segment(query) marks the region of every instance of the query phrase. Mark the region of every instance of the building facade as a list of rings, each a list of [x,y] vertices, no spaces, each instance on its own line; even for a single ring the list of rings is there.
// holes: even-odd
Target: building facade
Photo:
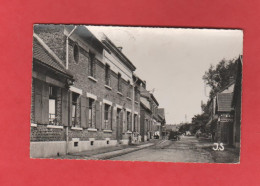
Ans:
[[[236,61],[237,70],[236,77],[235,81],[231,81],[229,85],[224,88],[223,90],[219,91],[213,99],[211,99],[210,106],[210,116],[209,121],[206,126],[211,128],[212,136],[214,141],[236,147],[240,147],[240,143],[241,121],[241,112],[242,78],[242,57],[240,56]]]
[[[140,110],[141,116],[140,120],[142,141],[145,141],[156,138],[162,138],[162,127],[165,123],[164,109],[160,109],[160,113],[158,112],[158,108],[159,104],[153,94],[146,90],[146,83],[145,83],[140,86],[140,97],[141,95],[140,101],[141,105]]]
[[[31,157],[46,157],[55,156],[61,154],[77,152],[103,147],[112,146],[118,144],[126,144],[130,141],[138,140],[137,136],[140,134],[140,82],[133,72],[137,69],[115,44],[106,36],[99,38],[85,26],[37,25],[34,27],[33,66],[33,74],[44,72],[46,77],[42,79],[42,74],[33,75],[31,120]],[[36,47],[38,47],[37,42],[44,47],[42,53],[47,51],[47,53],[63,71],[59,74],[60,69],[54,68],[52,72],[44,71],[44,67],[38,67],[38,60],[37,56],[43,56]],[[38,101],[44,106],[45,109],[39,111]],[[40,120],[38,118],[39,113],[44,114],[44,119]],[[54,80],[46,78],[53,72]],[[43,96],[40,101],[37,98],[40,91]],[[46,59],[42,59],[42,63],[45,64]],[[38,87],[43,85],[43,89]],[[40,77],[41,83],[38,82]],[[41,100],[47,101],[42,103]]]

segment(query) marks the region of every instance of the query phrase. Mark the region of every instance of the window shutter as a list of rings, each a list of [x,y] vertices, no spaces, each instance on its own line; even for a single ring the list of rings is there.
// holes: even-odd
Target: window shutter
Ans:
[[[89,125],[89,98],[88,97],[84,98],[86,97],[83,98],[86,99],[86,107],[85,111],[86,119],[85,118],[86,124],[86,128],[87,128],[91,127]]]
[[[69,116],[69,94],[68,90],[63,88],[62,91],[62,125],[64,126],[68,126]]]
[[[101,128],[103,131],[104,127],[104,123],[105,111],[105,107],[103,102],[101,105]]]
[[[117,121],[116,120],[117,112],[116,107],[112,107],[112,113],[113,111],[112,116],[112,130],[116,130],[117,124],[116,123]]]
[[[124,126],[123,121],[123,110],[120,111],[120,115],[119,122],[120,120],[119,127],[119,133],[121,136],[123,129],[123,124]]]
[[[132,131],[132,113],[130,113],[129,118],[129,131]]]
[[[112,106],[109,106],[108,115],[108,123],[109,129],[112,129]]]
[[[96,77],[96,66],[97,62],[95,58],[93,58],[93,75],[95,79]]]
[[[69,116],[68,119],[69,117],[68,125],[71,126],[72,124],[72,93],[70,90],[68,93],[69,103],[68,101],[69,107]]]
[[[35,90],[35,112],[34,110],[35,114],[35,122],[38,123],[42,123],[42,95],[43,83],[40,81],[36,79],[34,80]]]
[[[122,110],[123,122],[123,127],[122,125],[123,131],[124,134],[127,130],[127,121],[126,116],[127,118],[126,111],[124,110]]]
[[[111,71],[109,67],[108,72],[108,80],[109,84],[108,82],[109,86],[111,86]]]
[[[88,123],[87,120],[87,110],[86,105],[87,107],[86,103],[87,105],[86,101],[87,101],[86,97],[82,96],[80,98],[80,107],[81,107],[80,109],[81,113],[80,111],[81,121],[81,127],[83,128],[87,128]]]
[[[95,101],[96,106],[95,104],[96,114],[96,129],[100,130],[101,128],[101,119],[102,121],[101,116],[101,106],[99,102],[100,101]]]
[[[48,84],[44,82],[43,84],[42,99],[42,121],[44,124],[48,124],[49,122],[49,86]],[[57,105],[57,102],[56,103]]]
[[[90,70],[91,72],[90,68],[91,70],[90,65],[91,67],[91,58],[89,57],[87,61],[88,63],[88,67],[87,72],[88,74],[86,75],[90,76],[91,74]]]

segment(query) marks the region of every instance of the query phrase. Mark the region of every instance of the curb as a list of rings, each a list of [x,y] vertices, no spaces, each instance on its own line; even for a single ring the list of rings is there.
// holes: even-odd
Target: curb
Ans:
[[[138,148],[138,146],[134,148],[130,148],[121,150],[117,150],[120,152],[114,151],[110,152],[96,155],[86,158],[89,159],[93,159],[91,158],[99,160],[105,160],[113,158],[119,156],[133,152],[144,149],[148,147],[154,146],[156,144],[152,143],[154,144],[145,144],[141,147],[139,146]]]

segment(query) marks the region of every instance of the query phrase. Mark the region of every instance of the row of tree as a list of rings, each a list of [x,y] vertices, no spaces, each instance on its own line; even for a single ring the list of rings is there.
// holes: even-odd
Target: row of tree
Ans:
[[[180,126],[179,130],[180,132],[184,132],[188,130],[192,133],[195,134],[198,129],[202,132],[212,132],[214,129],[214,125],[207,129],[206,125],[208,122],[210,118],[210,106],[212,98],[214,98],[217,93],[232,82],[234,79],[236,74],[236,70],[237,66],[235,62],[235,59],[229,60],[223,59],[215,66],[211,65],[210,67],[205,73],[202,78],[206,84],[206,85],[210,87],[210,89],[209,98],[207,102],[201,104],[202,114],[198,114],[193,116],[191,124],[184,124]]]

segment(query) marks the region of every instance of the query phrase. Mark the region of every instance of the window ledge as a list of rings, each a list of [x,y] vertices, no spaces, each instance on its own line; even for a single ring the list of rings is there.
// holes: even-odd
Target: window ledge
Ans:
[[[132,134],[132,132],[131,131],[127,131],[126,134]]]
[[[89,76],[88,77],[88,78],[95,82],[97,82],[97,79],[93,78],[95,77]]]
[[[111,87],[107,85],[105,85],[106,88],[112,90],[112,87]]]
[[[51,125],[47,125],[47,128],[54,128],[59,129],[63,129],[63,126]]]
[[[96,132],[98,130],[94,128],[89,128],[86,130]]]
[[[122,93],[118,91],[117,94],[121,95],[122,96],[124,95]]]
[[[131,101],[132,99],[129,97],[126,98]]]
[[[81,130],[82,132],[83,129],[79,127],[71,127],[72,130]]]
[[[31,123],[31,127],[37,127],[37,124],[33,123]]]
[[[112,130],[103,130],[103,132],[110,133],[112,133]]]
[[[140,102],[136,101],[134,102],[137,104]]]

